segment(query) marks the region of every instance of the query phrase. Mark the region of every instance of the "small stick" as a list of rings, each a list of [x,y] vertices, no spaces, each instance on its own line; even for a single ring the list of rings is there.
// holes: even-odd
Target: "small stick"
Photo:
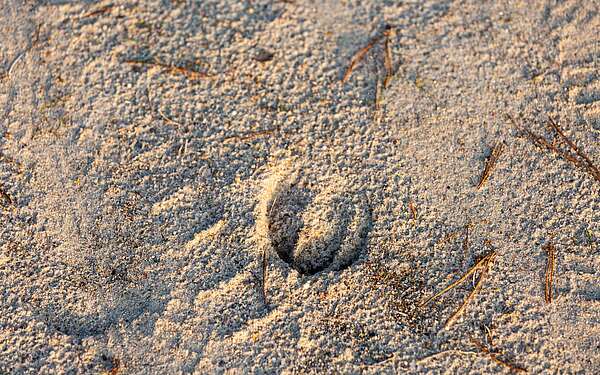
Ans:
[[[113,4],[110,4],[90,12],[82,16],[82,18],[86,18],[94,16],[108,12],[113,8]]]
[[[23,51],[25,52],[21,52],[13,61],[7,72],[7,76],[10,76],[14,67],[21,58],[23,58],[23,57],[27,51]]]
[[[585,153],[584,153],[577,147],[575,143],[570,140],[563,132],[556,122],[551,118],[549,118],[549,124],[578,156],[584,161],[587,166],[587,170],[600,182],[600,171],[592,162]]]
[[[464,274],[464,275],[444,289],[436,294],[430,297],[423,302],[419,304],[419,307],[423,307],[435,299],[436,299],[450,290],[461,284],[463,282],[468,279],[468,277],[476,271],[486,267],[491,260],[496,255],[494,251],[482,258]]]
[[[575,155],[557,148],[555,144],[549,142],[543,137],[517,124],[511,116],[507,115],[507,117],[517,129],[523,132],[532,143],[540,148],[545,149],[572,163],[575,166],[591,174],[596,180],[600,182],[600,171],[584,153],[569,139],[566,136],[553,120],[549,119],[549,124],[552,129],[556,131],[561,138],[565,141],[571,150],[575,152]]]
[[[482,271],[474,288],[460,306],[447,320],[444,325],[443,329],[447,329],[451,327],[459,316],[464,310],[469,302],[474,298],[481,288],[484,280],[496,255],[494,250],[480,260],[459,279],[438,293],[419,304],[420,308],[458,285],[464,281],[472,274],[474,274],[478,270]]]
[[[580,167],[581,163],[576,157],[568,153],[558,149],[554,144],[549,143],[546,139],[519,125],[515,121],[511,116],[507,115],[509,119],[516,128],[524,133],[531,142],[535,145],[543,149],[550,151]]]
[[[555,264],[555,248],[553,244],[549,243],[542,248],[547,252],[547,258],[548,256],[547,262],[545,280],[545,303],[552,303],[552,287],[554,274]]]
[[[385,34],[381,34],[374,37],[369,41],[367,45],[356,52],[351,61],[342,79],[342,83],[345,83],[351,75],[353,71],[360,61],[362,61],[366,55],[369,51],[371,49],[385,36]]]
[[[470,341],[483,353],[490,357],[497,364],[507,368],[513,372],[519,373],[522,372],[527,372],[527,370],[521,367],[514,365],[503,360],[497,357],[503,354],[500,352],[492,351],[486,347],[481,343],[472,337],[470,337]]]
[[[393,69],[393,64],[392,60],[391,49],[389,41],[390,37],[390,30],[385,32],[385,50],[384,63],[386,71],[386,74],[383,85],[384,85],[384,88],[387,88],[394,74]]]
[[[459,316],[464,310],[469,302],[474,298],[481,288],[485,277],[487,274],[491,262],[495,256],[495,253],[490,253],[491,257],[487,259],[484,266],[482,267],[480,276],[475,286],[461,305],[453,314],[449,317],[444,325],[444,329],[449,329],[454,323]]]
[[[502,154],[504,150],[504,144],[501,142],[497,142],[493,148],[491,153],[487,160],[483,171],[478,184],[477,187],[479,190],[486,183],[489,177],[494,169],[497,162]]]

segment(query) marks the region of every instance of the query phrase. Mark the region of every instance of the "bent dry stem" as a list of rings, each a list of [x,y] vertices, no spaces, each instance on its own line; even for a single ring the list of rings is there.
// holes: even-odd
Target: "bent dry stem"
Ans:
[[[419,304],[419,307],[423,307],[444,294],[462,283],[469,278],[470,275],[474,275],[476,271],[480,271],[479,278],[475,286],[461,305],[447,320],[443,328],[446,329],[450,328],[465,309],[467,304],[472,300],[479,291],[496,255],[495,251],[492,251],[481,259],[460,278],[441,291]]]

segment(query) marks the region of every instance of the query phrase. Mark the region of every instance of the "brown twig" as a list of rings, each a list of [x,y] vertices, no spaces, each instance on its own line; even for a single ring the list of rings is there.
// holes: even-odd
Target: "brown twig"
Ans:
[[[419,304],[419,307],[422,307],[459,285],[463,282],[472,274],[476,271],[484,267],[491,255],[496,255],[492,252],[479,260],[476,264],[469,269],[466,273],[457,280],[441,291],[425,300]]]
[[[555,262],[556,257],[554,244],[549,243],[543,247],[547,254],[547,262],[545,278],[545,299],[546,303],[551,303],[552,301],[553,280],[554,276]]]
[[[384,63],[386,71],[386,75],[383,84],[386,89],[394,75],[393,68],[393,64],[390,45],[389,41],[391,32],[391,28],[384,33],[385,37],[385,50]]]
[[[444,329],[448,329],[456,320],[466,307],[467,304],[471,301],[481,288],[484,280],[496,255],[495,251],[492,251],[482,258],[461,277],[457,280],[441,291],[419,304],[419,307],[422,307],[459,285],[463,282],[468,279],[469,276],[479,270],[480,274],[479,278],[473,289],[461,305],[447,320],[444,325]]]
[[[593,178],[600,182],[600,171],[584,153],[569,139],[566,136],[558,126],[552,119],[549,119],[548,123],[551,128],[556,131],[559,136],[566,142],[569,147],[575,154],[560,149],[553,143],[548,142],[545,138],[518,124],[511,116],[507,115],[507,117],[518,130],[522,131],[533,144],[543,149],[545,149],[570,162],[575,166],[591,174]]]
[[[490,155],[487,160],[483,171],[477,186],[478,189],[481,189],[488,179],[494,169],[497,162],[501,156],[504,150],[504,144],[501,142],[497,142],[493,148]]]
[[[86,18],[110,12],[114,5],[112,4],[110,4],[90,12],[82,16],[81,18]]]
[[[549,118],[549,124],[556,132],[580,158],[586,166],[586,168],[590,174],[592,174],[600,182],[600,170],[593,163],[587,155],[576,146],[576,144],[569,139],[555,121],[551,118]]]
[[[470,337],[470,341],[483,353],[485,354],[497,364],[507,368],[511,371],[517,373],[523,372],[527,372],[527,370],[523,368],[505,361],[499,358],[502,354],[501,352],[492,350],[489,349],[480,342],[472,337]]]
[[[473,289],[466,298],[458,309],[449,317],[444,325],[444,329],[449,329],[453,325],[456,320],[465,309],[468,304],[475,296],[480,290],[483,284],[483,282],[489,270],[492,261],[495,256],[495,253],[491,253],[489,257],[486,257],[485,265],[481,269],[479,278]]]
[[[370,40],[367,45],[359,50],[355,54],[352,58],[350,63],[342,79],[342,83],[345,83],[351,75],[356,66],[363,60],[366,55],[369,51],[371,49],[385,36],[385,32],[381,34],[377,35]]]

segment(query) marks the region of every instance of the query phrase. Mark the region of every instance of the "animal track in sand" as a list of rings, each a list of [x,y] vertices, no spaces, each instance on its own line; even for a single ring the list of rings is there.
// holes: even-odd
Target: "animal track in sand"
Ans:
[[[276,252],[278,256],[301,274],[311,275],[326,269],[340,270],[352,264],[365,246],[371,223],[371,217],[365,196],[351,193],[346,181],[338,177],[327,178],[321,183],[322,189],[310,189],[303,187],[303,177],[298,171],[294,172],[283,171],[272,175],[267,181],[257,214],[257,226],[258,232]]]

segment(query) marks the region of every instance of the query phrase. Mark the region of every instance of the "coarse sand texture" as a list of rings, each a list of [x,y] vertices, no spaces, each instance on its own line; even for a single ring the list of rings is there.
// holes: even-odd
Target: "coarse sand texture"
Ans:
[[[568,374],[600,374],[600,0],[0,0],[0,374]]]

